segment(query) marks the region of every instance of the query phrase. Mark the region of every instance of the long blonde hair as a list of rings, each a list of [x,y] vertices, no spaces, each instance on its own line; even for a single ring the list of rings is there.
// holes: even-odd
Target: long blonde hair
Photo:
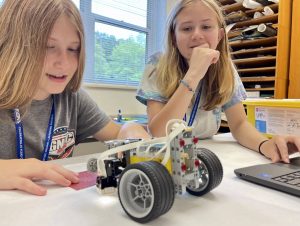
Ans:
[[[0,109],[24,108],[31,103],[33,97],[37,91],[40,78],[42,74],[48,38],[56,20],[63,14],[68,17],[77,30],[80,41],[80,48],[78,69],[66,88],[75,91],[79,89],[83,74],[85,61],[85,50],[83,26],[79,11],[71,0],[6,0],[0,9],[0,103]]]
[[[181,11],[191,3],[199,0],[180,0],[173,9],[168,19],[167,40],[165,52],[160,58],[156,69],[157,79],[157,85],[159,89],[166,98],[170,98],[176,90],[179,85],[179,81],[184,77],[188,69],[188,64],[176,46],[175,39],[176,18]],[[220,41],[216,49],[220,52],[220,57],[217,63],[210,66],[204,78],[202,79],[203,83],[203,88],[206,94],[205,99],[201,107],[206,110],[211,110],[218,106],[227,102],[233,94],[234,86],[234,81],[233,70],[229,52],[228,39],[225,32],[224,36]],[[225,23],[223,15],[219,6],[214,0],[200,0],[214,12],[218,20],[219,28],[225,28]]]

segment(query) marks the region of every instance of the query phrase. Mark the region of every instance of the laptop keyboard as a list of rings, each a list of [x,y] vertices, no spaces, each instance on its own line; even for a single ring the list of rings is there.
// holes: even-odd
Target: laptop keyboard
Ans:
[[[288,174],[273,178],[272,179],[279,182],[288,184],[293,186],[300,187],[300,171],[299,171],[292,173]]]

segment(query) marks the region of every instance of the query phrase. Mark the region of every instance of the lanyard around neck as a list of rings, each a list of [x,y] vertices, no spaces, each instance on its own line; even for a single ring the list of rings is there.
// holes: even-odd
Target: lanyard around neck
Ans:
[[[25,159],[25,148],[24,137],[23,126],[21,120],[20,113],[18,108],[17,108],[13,110],[14,114],[13,118],[15,122],[16,136],[16,141],[17,157],[20,159]],[[54,129],[55,119],[55,108],[54,99],[52,96],[52,106],[47,130],[45,139],[44,148],[41,160],[43,161],[47,161],[52,141],[52,137]]]
[[[198,108],[200,101],[201,91],[202,89],[200,88],[198,93],[194,104],[191,112],[190,118],[188,124],[188,126],[192,126],[195,119],[196,113],[197,115]],[[186,121],[187,121],[187,117],[185,113],[183,120]]]

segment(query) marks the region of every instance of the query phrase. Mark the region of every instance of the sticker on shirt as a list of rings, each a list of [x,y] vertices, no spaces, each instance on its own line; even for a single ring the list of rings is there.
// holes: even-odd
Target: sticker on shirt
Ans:
[[[75,130],[68,130],[68,127],[64,126],[64,127],[55,128],[54,132],[53,133],[51,149],[49,154],[49,158],[47,159],[51,160],[65,158],[72,156],[75,144]]]

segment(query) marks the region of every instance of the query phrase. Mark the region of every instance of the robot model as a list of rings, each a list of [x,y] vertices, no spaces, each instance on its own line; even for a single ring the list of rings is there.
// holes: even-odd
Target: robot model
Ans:
[[[88,161],[87,165],[88,171],[97,172],[97,188],[105,193],[109,190],[118,189],[118,194],[119,200],[126,214],[135,221],[142,223],[148,222],[168,212],[174,203],[175,194],[182,194],[185,192],[195,196],[201,196],[207,193],[216,187],[221,183],[223,176],[223,169],[220,161],[214,153],[207,149],[199,147],[199,139],[194,135],[192,127],[188,127],[184,121],[178,120],[171,120],[166,127],[166,137],[146,140],[133,139],[123,140],[115,140],[107,142],[108,150],[102,153],[98,159],[93,158]]]

